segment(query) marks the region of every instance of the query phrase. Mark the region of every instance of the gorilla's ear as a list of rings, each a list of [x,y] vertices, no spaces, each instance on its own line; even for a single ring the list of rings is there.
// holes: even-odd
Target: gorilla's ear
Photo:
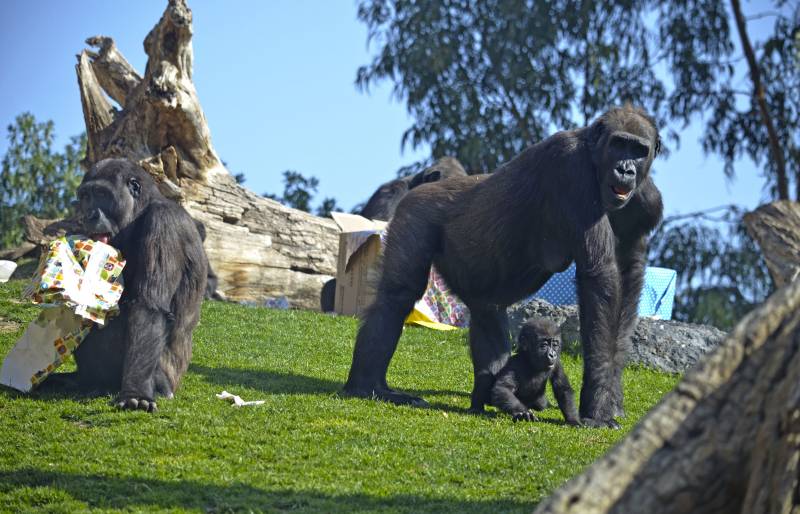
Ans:
[[[136,178],[130,178],[128,181],[128,186],[130,193],[134,198],[139,198],[141,191],[141,185]]]
[[[517,351],[527,351],[531,349],[531,339],[530,334],[525,333],[521,332],[518,337],[517,344]]]
[[[662,140],[660,136],[661,135],[658,135],[656,140],[654,156],[659,156],[662,151]]]
[[[424,183],[435,182],[441,179],[441,171],[437,170],[435,170],[431,172],[424,176],[424,180],[423,181]]]

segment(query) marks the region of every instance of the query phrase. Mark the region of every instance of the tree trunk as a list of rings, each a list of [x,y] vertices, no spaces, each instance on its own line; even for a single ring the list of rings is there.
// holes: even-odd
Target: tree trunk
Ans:
[[[209,130],[192,81],[192,15],[184,0],[171,0],[160,20],[145,38],[144,45],[148,60],[144,76],[140,76],[119,52],[111,37],[97,36],[87,39],[87,44],[98,49],[81,51],[76,68],[88,138],[86,166],[108,157],[124,157],[138,162],[155,177],[163,194],[182,203],[192,216],[204,222],[207,229],[206,249],[212,266],[219,276],[221,291],[232,300],[250,300],[285,295],[294,307],[319,308],[319,293],[324,282],[335,274],[338,230],[332,220],[319,218],[258,196],[238,185],[222,164],[212,146]],[[111,99],[122,108],[114,109]]]
[[[744,216],[744,222],[749,235],[754,238],[759,245],[765,258],[766,264],[777,287],[780,287],[796,279],[800,274],[800,203],[789,201],[777,201],[760,207]]]
[[[800,281],[794,281],[772,295],[767,301],[744,318],[720,347],[701,362],[642,420],[624,440],[580,475],[563,486],[537,508],[537,514],[573,513],[580,514],[641,512],[665,514],[749,513],[754,514],[800,513],[800,476],[797,471],[800,454]]]

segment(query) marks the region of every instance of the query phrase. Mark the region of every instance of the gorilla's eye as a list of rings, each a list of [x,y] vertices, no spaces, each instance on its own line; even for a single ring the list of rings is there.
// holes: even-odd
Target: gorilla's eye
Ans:
[[[141,190],[141,186],[138,180],[134,178],[130,178],[132,179],[129,179],[128,184],[132,196],[137,197],[139,196]]]
[[[632,141],[630,147],[630,151],[634,158],[642,158],[646,157],[649,153],[649,146],[641,142],[637,141]]]

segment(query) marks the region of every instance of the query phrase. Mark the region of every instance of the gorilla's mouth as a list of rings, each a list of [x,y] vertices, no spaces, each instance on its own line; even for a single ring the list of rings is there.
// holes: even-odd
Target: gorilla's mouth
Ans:
[[[628,198],[633,190],[623,186],[611,186],[612,191],[616,197],[620,200],[624,200]]]
[[[112,234],[108,233],[96,233],[94,234],[90,234],[90,239],[107,244],[109,244],[110,239]]]

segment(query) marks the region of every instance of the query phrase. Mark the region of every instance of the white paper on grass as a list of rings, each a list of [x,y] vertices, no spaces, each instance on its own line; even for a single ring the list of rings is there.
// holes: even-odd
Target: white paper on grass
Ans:
[[[264,404],[265,402],[264,400],[250,401],[244,401],[240,396],[232,394],[228,392],[223,390],[220,394],[216,394],[216,397],[219,399],[230,401],[234,407],[250,406],[254,406]]]

